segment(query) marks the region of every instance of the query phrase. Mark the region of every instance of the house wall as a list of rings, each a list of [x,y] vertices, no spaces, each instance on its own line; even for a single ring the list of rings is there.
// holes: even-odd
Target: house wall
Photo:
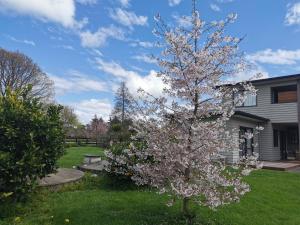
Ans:
[[[266,118],[270,119],[270,123],[298,123],[298,119],[297,102],[287,103],[271,104],[271,87],[282,86],[287,85],[296,84],[296,82],[281,82],[279,83],[268,84],[262,85],[256,85],[257,93],[257,106],[243,107],[237,107],[236,111],[237,110],[242,111],[249,113]]]
[[[242,119],[234,116],[228,121],[227,125],[227,129],[233,131],[233,135],[234,141],[238,141],[239,139],[239,131],[241,126],[255,129],[259,124],[257,122],[249,120]],[[229,163],[235,163],[239,161],[240,154],[239,153],[240,150],[238,149],[234,150],[233,150],[226,152],[224,152],[223,155],[226,156],[226,161]],[[260,148],[259,144],[260,134],[256,134],[254,137],[254,147],[253,151],[258,153],[260,152]]]
[[[289,85],[297,84],[297,81],[291,82],[285,82],[281,81],[280,83],[274,82],[269,84],[259,85],[254,85],[257,90],[257,105],[249,107],[237,107],[236,110],[242,111],[259,116],[266,118],[270,120],[268,123],[263,124],[264,130],[260,132],[259,140],[260,160],[266,160],[273,161],[281,159],[280,147],[273,147],[273,132],[274,124],[294,123],[298,123],[298,109],[297,102],[289,103],[283,103],[273,104],[271,103],[272,97],[271,88],[273,87]]]
[[[259,160],[272,161],[281,160],[280,147],[280,141],[278,147],[273,147],[273,126],[270,122],[264,123],[258,123],[253,121],[242,119],[236,117],[232,117],[229,121],[227,125],[228,129],[236,129],[235,133],[234,134],[235,138],[239,139],[239,130],[241,126],[255,129],[258,125],[259,125],[265,128],[264,129],[254,136],[254,152],[258,153],[259,155]],[[239,153],[238,155],[236,150],[234,154],[227,153],[226,158],[227,156],[229,162],[237,162],[239,158]]]
[[[271,122],[270,122],[263,124],[264,129],[265,130],[261,131],[260,142],[261,151],[260,152],[260,158],[261,160],[272,161],[280,160],[281,159],[280,148],[280,139],[279,142],[278,147],[272,147],[274,146],[273,139],[273,126]]]

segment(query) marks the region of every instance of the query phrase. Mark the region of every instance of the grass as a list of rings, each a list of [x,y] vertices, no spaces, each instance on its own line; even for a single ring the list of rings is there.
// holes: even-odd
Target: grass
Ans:
[[[66,153],[58,162],[59,167],[70,168],[79,165],[83,163],[84,155],[85,154],[94,154],[102,156],[104,156],[104,153],[102,149],[97,147],[70,147],[72,148],[68,148]]]
[[[40,191],[27,203],[11,205],[0,205],[0,225],[18,224],[31,225],[39,224],[48,225],[72,224],[77,225],[127,225],[174,224],[184,224],[181,219],[179,202],[173,207],[166,207],[167,196],[163,195],[159,195],[154,192],[147,189],[129,188],[125,186],[122,188],[112,188],[112,185],[106,177],[94,177],[87,174],[83,181],[77,184],[70,185],[57,192],[52,192],[45,190]],[[300,224],[300,216],[299,212],[300,202],[300,174],[263,170],[252,172],[252,174],[246,179],[251,185],[252,191],[242,198],[241,202],[225,206],[220,208],[216,211],[212,211],[204,207],[192,206],[197,215],[196,224],[233,225],[293,225]],[[72,148],[68,152],[73,155],[77,155],[76,150]],[[82,152],[91,153],[89,149],[81,149]],[[13,222],[17,216],[21,217],[19,222]],[[62,165],[69,165],[73,163],[65,164],[62,158]],[[73,156],[77,163],[78,158]],[[64,222],[69,218],[69,223]]]

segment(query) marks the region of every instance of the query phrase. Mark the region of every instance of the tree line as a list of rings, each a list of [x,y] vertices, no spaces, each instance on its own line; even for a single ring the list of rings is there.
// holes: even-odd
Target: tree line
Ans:
[[[127,87],[125,82],[121,82],[115,94],[114,99],[114,107],[111,113],[109,120],[105,121],[102,117],[94,116],[89,123],[85,125],[80,123],[78,118],[73,108],[68,106],[64,106],[62,113],[62,120],[64,125],[65,135],[66,139],[90,139],[96,141],[96,143],[103,147],[107,147],[113,142],[119,141],[129,137],[129,133],[128,129],[132,122],[133,105],[134,99]]]

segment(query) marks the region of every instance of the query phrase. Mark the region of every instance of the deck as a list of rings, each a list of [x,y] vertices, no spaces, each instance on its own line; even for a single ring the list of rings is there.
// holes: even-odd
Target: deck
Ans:
[[[277,170],[282,171],[288,171],[293,170],[297,168],[300,168],[300,161],[292,160],[287,160],[285,161],[263,161],[263,169]]]

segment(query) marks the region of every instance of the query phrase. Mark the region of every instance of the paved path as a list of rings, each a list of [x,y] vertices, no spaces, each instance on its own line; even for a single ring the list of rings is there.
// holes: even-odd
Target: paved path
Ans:
[[[59,168],[55,174],[50,174],[46,177],[38,181],[39,185],[40,186],[44,187],[49,186],[55,186],[62,185],[68,183],[74,182],[79,180],[84,176],[84,172],[81,171],[76,169],[63,168]]]

